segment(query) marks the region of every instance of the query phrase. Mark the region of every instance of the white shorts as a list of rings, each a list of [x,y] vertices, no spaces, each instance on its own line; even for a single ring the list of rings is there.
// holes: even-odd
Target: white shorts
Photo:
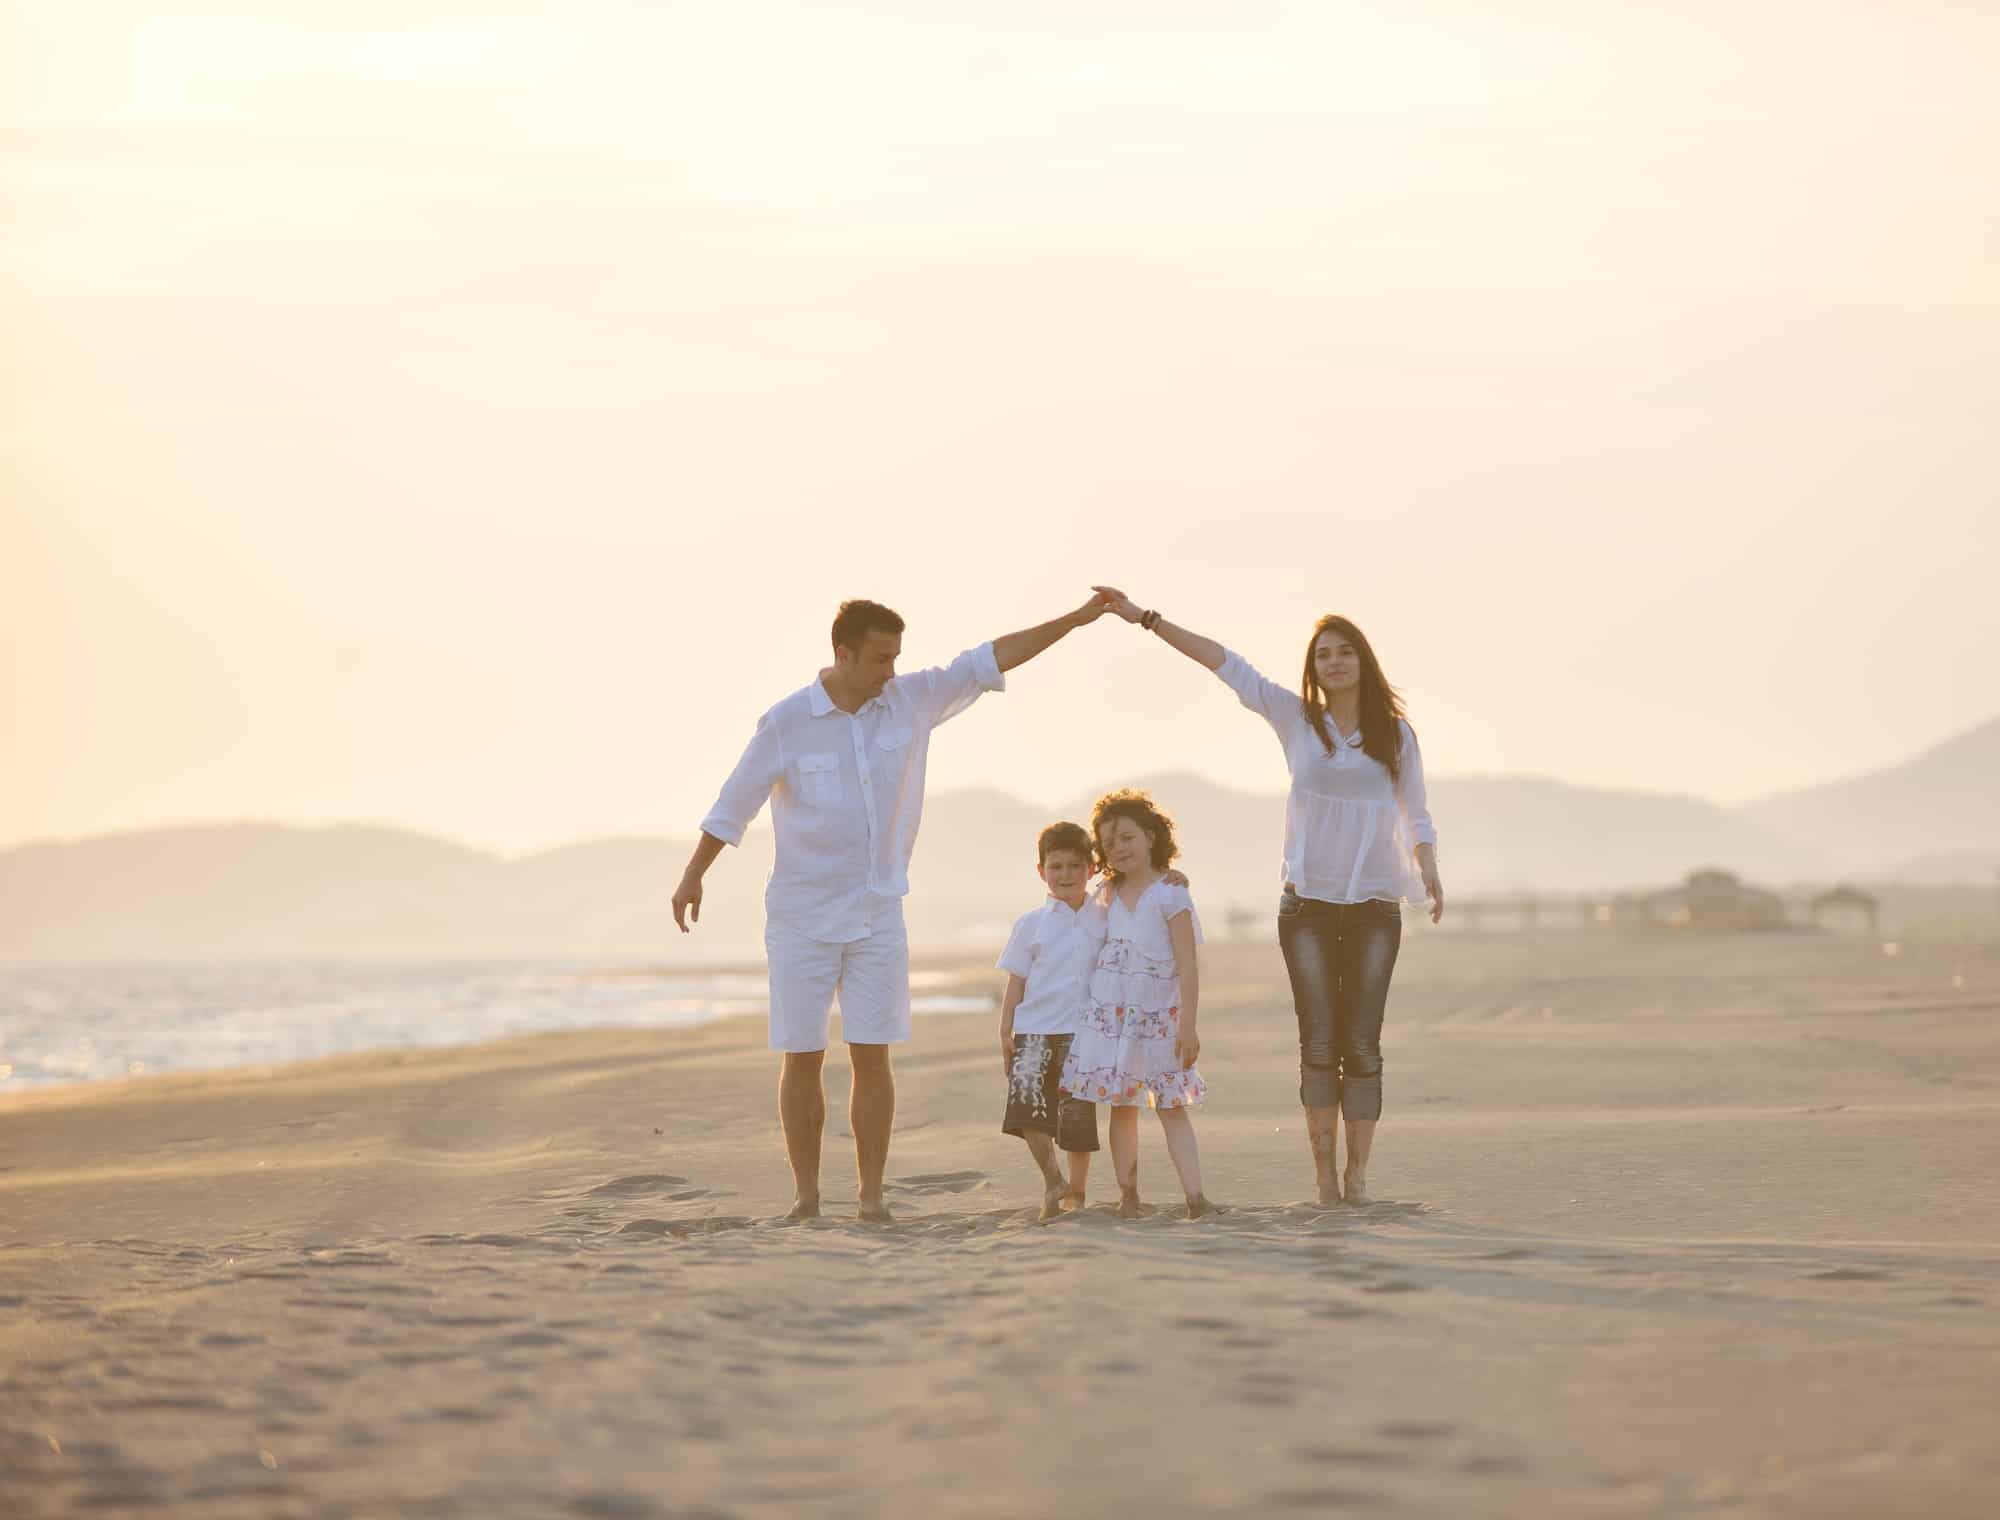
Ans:
[[[831,1010],[837,992],[844,1040],[850,1044],[893,1044],[907,1042],[912,1034],[908,939],[899,903],[897,912],[878,914],[874,932],[862,940],[834,944],[817,940],[775,920],[767,920],[765,939],[769,972],[769,1043],[772,1050],[791,1052],[823,1051],[828,1044]]]

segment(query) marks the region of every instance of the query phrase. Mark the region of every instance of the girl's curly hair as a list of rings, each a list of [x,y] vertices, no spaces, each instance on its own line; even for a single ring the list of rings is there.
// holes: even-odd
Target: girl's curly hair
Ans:
[[[1134,788],[1122,788],[1104,794],[1094,805],[1091,817],[1094,862],[1099,870],[1115,881],[1119,874],[1111,869],[1102,847],[1102,829],[1114,819],[1122,816],[1131,819],[1151,838],[1151,865],[1156,870],[1164,870],[1180,852],[1175,838],[1173,820],[1158,807],[1146,791]]]

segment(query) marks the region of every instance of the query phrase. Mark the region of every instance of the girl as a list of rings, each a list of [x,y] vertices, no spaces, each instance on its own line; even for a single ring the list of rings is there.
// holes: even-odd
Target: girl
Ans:
[[[1171,822],[1144,792],[1130,789],[1111,792],[1098,800],[1091,819],[1097,862],[1108,878],[1106,938],[1091,975],[1089,1000],[1064,1066],[1061,1089],[1078,1099],[1110,1105],[1109,1146],[1121,1195],[1120,1217],[1135,1217],[1140,1211],[1137,1177],[1138,1110],[1148,1102],[1159,1115],[1168,1150],[1187,1199],[1188,1218],[1201,1218],[1214,1208],[1203,1195],[1198,1147],[1188,1108],[1204,1099],[1207,1087],[1193,1065],[1200,1049],[1196,1026],[1199,984],[1195,949],[1202,936],[1188,891],[1161,878],[1178,851]]]
[[[1427,894],[1435,923],[1444,906],[1417,739],[1367,640],[1350,620],[1329,614],[1318,621],[1306,647],[1301,689],[1294,694],[1218,643],[1174,624],[1107,587],[1098,590],[1114,598],[1111,609],[1217,674],[1245,706],[1269,721],[1283,746],[1291,776],[1277,932],[1294,993],[1301,1052],[1301,1093],[1320,1203],[1367,1203],[1367,1169],[1382,1102],[1381,1026],[1401,935],[1401,901]],[[1344,1111],[1347,1149],[1345,1170],[1337,1175],[1336,1134]]]

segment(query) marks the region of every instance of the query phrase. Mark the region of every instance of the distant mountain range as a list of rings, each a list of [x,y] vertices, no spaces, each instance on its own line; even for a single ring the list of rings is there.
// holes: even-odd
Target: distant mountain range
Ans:
[[[669,900],[691,846],[691,838],[605,837],[514,858],[394,827],[242,823],[145,830],[0,849],[0,957],[50,959],[383,955],[636,955],[692,962],[753,956],[761,949],[761,885],[770,865],[771,833],[760,822],[739,850],[727,851],[708,876],[705,923],[685,941],[672,929]],[[1430,785],[1448,891],[1457,896],[1505,891],[1577,892],[1672,883],[1695,867],[1718,866],[1770,885],[1841,879],[1992,885],[2000,856],[2000,721],[1995,719],[1899,766],[1730,808],[1670,794],[1595,790],[1534,777],[1435,777]],[[1033,836],[1052,817],[1085,818],[1089,797],[1044,807],[989,789],[938,792],[929,799],[908,909],[913,940],[934,946],[996,943],[1013,916],[1038,900]],[[1189,774],[1139,778],[1177,818],[1198,900],[1213,923],[1231,906],[1267,910],[1278,885],[1283,822],[1282,794],[1238,791]]]

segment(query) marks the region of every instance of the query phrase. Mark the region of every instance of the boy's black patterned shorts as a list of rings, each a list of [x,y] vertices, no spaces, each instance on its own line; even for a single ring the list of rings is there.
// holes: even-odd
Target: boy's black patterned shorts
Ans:
[[[1013,1061],[1002,1131],[1013,1136],[1035,1131],[1052,1136],[1058,1148],[1066,1152],[1095,1152],[1100,1148],[1095,1104],[1060,1092],[1059,1082],[1073,1036],[1066,1034],[1018,1034],[1013,1037]]]

